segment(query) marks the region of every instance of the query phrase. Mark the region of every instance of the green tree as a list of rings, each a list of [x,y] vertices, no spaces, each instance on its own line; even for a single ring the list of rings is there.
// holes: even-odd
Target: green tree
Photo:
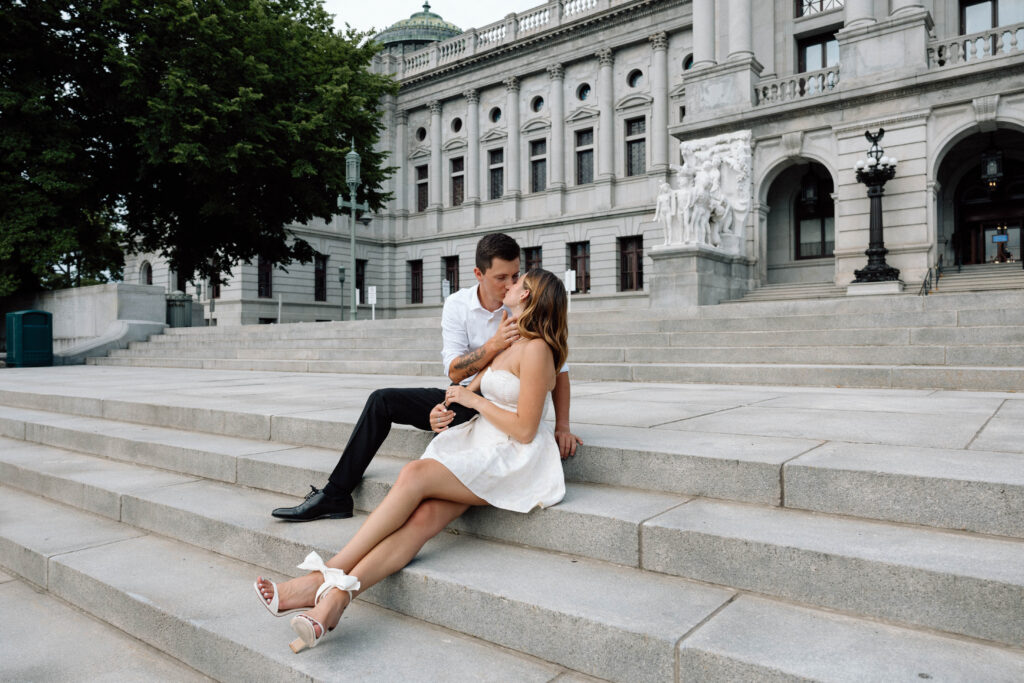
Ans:
[[[18,234],[37,233],[46,245],[78,245],[51,260],[51,272],[61,263],[84,269],[103,259],[84,251],[81,236],[90,235],[89,249],[110,245],[96,232],[97,226],[120,226],[128,250],[162,253],[177,272],[212,277],[259,256],[279,266],[312,258],[312,248],[286,228],[336,214],[336,196],[346,194],[344,158],[351,135],[363,159],[363,199],[378,208],[386,198],[380,187],[388,172],[383,155],[373,149],[382,126],[377,102],[397,87],[386,77],[370,73],[367,66],[378,48],[357,31],[336,32],[318,0],[53,0],[44,2],[2,0],[3,29],[35,25],[18,50],[3,48],[4,61],[31,75],[24,63],[50,48],[52,77],[37,80],[34,91],[9,78],[2,68],[3,94],[21,92],[22,109],[39,110],[34,129],[21,122],[26,159],[34,148],[56,155],[47,170],[62,179],[61,194],[45,187],[41,172],[25,172],[26,162],[5,165],[0,183],[32,182],[38,190],[37,210],[27,213],[18,201],[0,205],[5,237],[0,240],[0,273],[24,278],[25,269],[39,266],[5,253],[9,221],[21,215]],[[58,226],[72,226],[77,242],[54,239]],[[7,136],[6,104],[1,100],[0,129]],[[46,223],[40,219],[47,211],[55,216]],[[66,126],[50,125],[64,118]]]

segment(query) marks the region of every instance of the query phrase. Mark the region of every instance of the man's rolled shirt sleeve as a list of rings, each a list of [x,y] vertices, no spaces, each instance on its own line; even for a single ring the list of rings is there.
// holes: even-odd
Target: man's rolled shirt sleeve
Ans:
[[[450,366],[453,361],[470,350],[466,316],[468,312],[465,306],[461,305],[459,301],[453,297],[449,297],[445,302],[442,313],[442,359],[446,376],[450,376]]]

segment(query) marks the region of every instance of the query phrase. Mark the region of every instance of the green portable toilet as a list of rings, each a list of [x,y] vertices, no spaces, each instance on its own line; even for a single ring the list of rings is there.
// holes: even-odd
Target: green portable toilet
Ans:
[[[6,333],[7,351],[6,364],[10,367],[33,367],[53,365],[53,338],[52,313],[40,310],[27,310],[6,313]]]

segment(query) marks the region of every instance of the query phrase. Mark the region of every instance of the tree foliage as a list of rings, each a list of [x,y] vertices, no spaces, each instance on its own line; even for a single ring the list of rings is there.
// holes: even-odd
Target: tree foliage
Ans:
[[[4,140],[0,165],[0,220],[0,279],[0,294],[16,280],[45,282],[41,269],[56,273],[60,263],[90,266],[112,241],[121,240],[129,250],[161,253],[177,272],[212,277],[259,256],[274,264],[311,260],[312,248],[289,233],[287,226],[335,215],[337,195],[347,195],[344,160],[352,136],[363,161],[361,200],[378,208],[386,197],[379,188],[389,170],[374,146],[381,128],[378,101],[396,88],[388,78],[367,71],[376,46],[355,30],[337,34],[318,0],[1,0],[0,31],[19,40],[0,48],[0,135]],[[87,251],[75,261],[60,250],[74,246]],[[48,257],[24,249],[35,240]]]

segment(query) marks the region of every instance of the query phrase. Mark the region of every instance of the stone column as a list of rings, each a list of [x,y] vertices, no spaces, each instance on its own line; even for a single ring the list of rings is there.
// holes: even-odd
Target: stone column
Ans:
[[[519,99],[520,85],[517,77],[508,77],[503,82],[506,88],[506,96],[507,142],[506,195],[519,196],[521,190],[520,167],[520,132]]]
[[[653,100],[652,106],[651,129],[652,150],[651,154],[652,172],[659,173],[666,173],[669,167],[668,142],[668,80],[667,57],[667,33],[661,32],[649,37],[653,51],[652,58],[651,93]]]
[[[480,168],[479,123],[479,93],[475,90],[471,89],[464,92],[463,95],[467,102],[466,126],[467,130],[467,149],[468,147],[466,174],[466,202],[477,202],[480,198],[479,190]]]
[[[564,69],[562,65],[558,64],[548,67],[549,83],[549,101],[551,122],[550,151],[548,156],[549,168],[549,188],[555,190],[562,190],[565,186],[564,161],[565,130],[564,121]]]
[[[875,23],[874,10],[874,4],[873,0],[846,0],[845,11],[845,27],[850,27],[866,25]]]
[[[752,7],[751,0],[729,0],[728,10],[729,14],[729,51],[728,60],[740,60],[754,56],[752,46],[752,27],[751,23]]]
[[[408,189],[407,185],[408,181],[407,144],[408,112],[404,110],[398,110],[395,115],[396,133],[395,156],[392,163],[399,168],[396,174],[395,193],[395,209],[397,214],[408,214],[406,202]]]
[[[693,36],[694,61],[693,66],[694,68],[712,65],[716,63],[715,48],[715,0],[693,0],[693,22],[692,26]]]
[[[441,114],[442,106],[440,102],[435,100],[429,103],[431,115],[430,141],[431,145],[430,155],[429,186],[429,208],[439,208],[443,205],[442,198],[442,179],[443,175],[442,164],[442,143]]]
[[[597,83],[599,119],[599,143],[597,148],[598,168],[598,179],[611,180],[614,176],[614,163],[615,153],[613,91],[613,73],[612,69],[614,61],[613,51],[607,47],[598,51],[596,55],[599,61],[599,70]]]
[[[890,14],[895,15],[899,13],[907,11],[925,9],[922,0],[892,0]]]

